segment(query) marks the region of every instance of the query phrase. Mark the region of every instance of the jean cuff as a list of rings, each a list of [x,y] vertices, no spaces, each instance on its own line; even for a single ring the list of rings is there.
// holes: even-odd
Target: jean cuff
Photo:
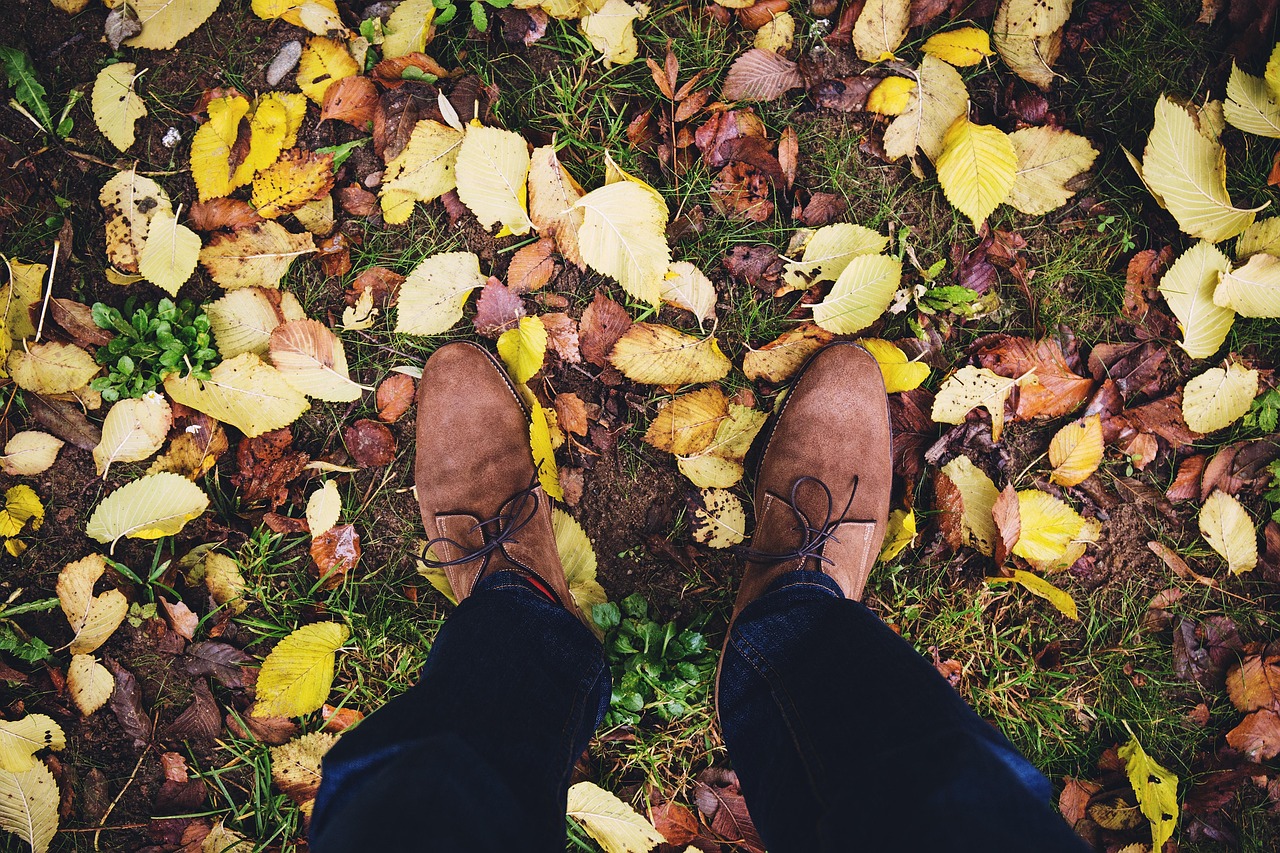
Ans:
[[[802,569],[785,573],[774,580],[765,591],[764,596],[778,591],[786,589],[810,587],[817,593],[821,591],[833,597],[843,599],[845,595],[837,582],[823,572],[807,569]]]
[[[515,588],[523,589],[536,594],[539,599],[546,599],[545,594],[532,583],[528,579],[524,573],[512,570],[495,572],[481,579],[474,587],[473,594],[481,592]]]

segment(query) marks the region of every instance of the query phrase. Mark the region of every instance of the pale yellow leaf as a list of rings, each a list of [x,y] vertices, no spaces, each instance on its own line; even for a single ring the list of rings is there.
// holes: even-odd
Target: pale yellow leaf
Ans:
[[[638,51],[638,44],[633,28],[633,22],[641,15],[636,8],[623,0],[606,0],[601,4],[593,4],[596,8],[583,14],[579,22],[579,29],[595,49],[601,52],[603,64],[607,67],[620,64],[627,64],[634,60]]]
[[[757,30],[752,43],[755,48],[771,51],[778,54],[783,54],[793,46],[796,24],[794,17],[789,12],[784,11],[774,14],[772,18]]]
[[[130,4],[133,8],[142,27],[141,33],[123,42],[127,47],[154,50],[169,50],[203,24],[220,5],[221,0],[131,0]]]
[[[986,57],[994,55],[987,32],[979,28],[970,26],[949,31],[936,33],[926,40],[921,49],[924,53],[935,56],[954,66],[963,67],[977,65]]]
[[[323,105],[325,93],[330,85],[337,80],[360,73],[360,68],[342,43],[324,37],[316,36],[309,39],[304,48],[298,65],[297,78],[298,86],[305,95],[317,104]]]
[[[518,384],[525,384],[541,369],[545,359],[548,337],[546,329],[541,319],[535,316],[527,316],[521,318],[517,327],[502,333],[497,342],[497,348],[513,380]]]
[[[334,622],[319,622],[300,627],[279,642],[263,662],[257,681],[257,699],[252,716],[261,717],[283,716],[288,717],[301,716],[319,709],[326,701],[333,681],[336,651],[346,642],[350,633],[346,625]]]
[[[914,155],[918,147],[932,161],[936,161],[943,149],[943,137],[959,117],[967,115],[969,100],[964,81],[954,67],[936,57],[925,55],[915,75],[917,85],[910,97],[910,104],[885,130],[883,143],[887,158],[891,160]]]
[[[867,338],[856,341],[876,359],[882,373],[887,394],[915,389],[930,375],[930,367],[922,362],[908,360],[906,354],[893,343],[882,339]]]
[[[6,325],[12,340],[16,341],[35,336],[36,329],[30,318],[30,307],[40,302],[43,298],[48,265],[41,263],[26,263],[15,260],[5,260],[10,273],[10,283],[0,289],[0,303],[5,309],[0,315],[0,325]]]
[[[472,291],[484,285],[488,279],[480,271],[479,258],[471,252],[451,252],[434,255],[425,259],[410,273],[401,287],[397,303],[396,332],[419,335],[438,335],[447,331],[462,318],[463,306]]]
[[[999,535],[992,514],[992,508],[999,494],[990,478],[967,457],[962,455],[941,468],[941,472],[958,490],[961,502],[960,528],[962,543],[988,556],[992,555]]]
[[[528,201],[530,218],[540,234],[554,238],[559,252],[564,258],[582,268],[586,268],[578,246],[578,232],[584,220],[584,211],[573,206],[584,194],[583,189],[561,164],[556,155],[554,146],[543,146],[535,149],[531,157],[528,179]]]
[[[468,127],[459,147],[455,166],[458,197],[475,215],[482,226],[489,230],[501,223],[504,233],[520,236],[528,233],[533,226],[526,209],[527,179],[530,162],[527,143],[519,134],[497,128],[473,124]]]
[[[224,826],[224,822],[221,818],[213,827],[201,844],[200,853],[254,853],[256,845],[241,834]]]
[[[169,404],[162,395],[152,392],[139,399],[123,399],[114,404],[108,412],[102,427],[102,439],[92,452],[97,472],[105,479],[112,464],[118,462],[137,462],[149,458],[162,447],[172,424],[172,416]]]
[[[662,404],[642,440],[658,449],[680,456],[696,454],[710,445],[722,420],[728,416],[728,401],[719,387],[712,386],[680,395]]]
[[[216,346],[223,359],[229,359],[246,352],[262,355],[267,352],[272,331],[284,321],[280,308],[280,292],[258,287],[244,287],[230,292],[220,299],[204,305]]]
[[[600,844],[605,853],[645,853],[666,840],[652,825],[628,804],[593,783],[584,781],[571,786],[568,793],[567,814],[583,828],[590,837]]]
[[[130,169],[116,173],[102,188],[98,199],[106,215],[106,248],[108,261],[120,272],[137,273],[139,258],[146,239],[152,217],[157,214],[172,212],[171,202],[164,190],[154,181]]]
[[[83,387],[97,374],[99,367],[88,352],[76,345],[50,341],[12,350],[7,359],[7,369],[14,382],[22,389],[44,395],[62,394],[75,391]]]
[[[15,834],[28,843],[33,853],[45,853],[58,830],[58,808],[60,801],[59,787],[52,774],[44,764],[39,762],[21,774],[0,770],[0,827]]]
[[[353,331],[365,330],[373,327],[380,312],[374,305],[373,289],[369,288],[362,291],[355,304],[344,308],[340,327],[344,330]]]
[[[547,495],[561,501],[564,496],[559,480],[547,410],[535,402],[530,409],[531,420],[530,429],[530,444],[540,483]]]
[[[322,759],[337,741],[338,735],[321,731],[302,735],[282,745],[270,747],[272,780],[276,787],[296,802],[304,813],[310,813],[322,781]]]
[[[1021,523],[1021,533],[1018,540],[1011,549],[1013,554],[1023,557],[1033,564],[1052,563],[1058,560],[1067,552],[1068,546],[1078,538],[1084,527],[1084,519],[1070,507],[1050,494],[1036,490],[1018,491],[1018,504]]]
[[[894,509],[890,512],[887,523],[884,541],[877,558],[879,562],[888,563],[894,560],[903,550],[914,542],[917,534],[916,518],[913,510]]]
[[[694,507],[691,526],[693,539],[714,549],[723,549],[740,543],[745,539],[746,523],[745,509],[739,497],[724,489],[713,488],[701,490],[699,504]]]
[[[810,322],[805,322],[789,330],[759,349],[748,350],[743,356],[743,373],[751,380],[761,379],[774,384],[784,382],[797,372],[812,354],[834,338],[832,334]]]
[[[846,223],[838,223],[817,228],[805,242],[801,259],[787,262],[783,277],[786,286],[774,294],[781,295],[791,290],[806,290],[815,283],[823,281],[835,281],[854,258],[863,255],[875,255],[883,252],[888,243],[887,237],[862,226]]]
[[[190,162],[192,178],[197,188],[199,200],[203,201],[227,195],[239,185],[232,181],[233,174],[230,163],[231,152],[237,142],[241,121],[251,108],[248,100],[237,95],[211,99],[207,107],[208,119],[196,131],[191,141]]]
[[[384,58],[393,58],[424,51],[433,31],[432,25],[436,12],[436,7],[431,0],[403,0],[392,12],[383,27],[382,51]]]
[[[944,136],[942,153],[937,160],[938,179],[949,201],[970,219],[977,230],[990,213],[1009,196],[1017,177],[1017,154],[1010,137],[995,127],[975,124],[961,116]]]
[[[433,120],[420,120],[414,127],[408,142],[398,155],[388,163],[380,189],[381,205],[385,222],[395,225],[405,223],[413,212],[415,202],[430,202],[457,187],[456,162],[464,137],[462,132]]]
[[[1280,104],[1275,93],[1270,91],[1264,79],[1243,72],[1233,61],[1226,91],[1226,100],[1223,106],[1225,119],[1233,126],[1244,131],[1269,138],[1280,138]]]
[[[852,33],[852,42],[859,58],[867,62],[877,62],[895,58],[894,52],[901,44],[907,33],[911,15],[911,0],[867,0],[855,23]]]
[[[691,455],[677,457],[677,464],[680,471],[700,488],[730,488],[741,480],[744,474],[743,460],[752,443],[767,419],[767,413],[731,403],[728,407],[728,416],[719,422],[713,439],[706,447]]]
[[[1097,470],[1103,457],[1104,447],[1100,415],[1095,414],[1063,427],[1054,435],[1049,447],[1049,459],[1053,469],[1050,479],[1054,483],[1065,486],[1075,486],[1087,479]]]
[[[201,251],[201,241],[197,234],[185,226],[181,225],[172,213],[161,211],[152,217],[139,261],[139,273],[148,281],[174,296],[195,271]]]
[[[1011,578],[987,578],[988,584],[1011,582],[1015,583],[1037,596],[1044,599],[1054,606],[1062,614],[1075,621],[1079,620],[1077,607],[1074,600],[1069,594],[1038,575],[1019,569],[1014,569]]]
[[[1193,358],[1205,358],[1214,354],[1226,339],[1236,315],[1232,310],[1215,305],[1213,296],[1222,275],[1230,271],[1231,263],[1222,252],[1206,241],[1201,240],[1183,253],[1161,277],[1158,288],[1177,319],[1183,335],[1182,348]]]
[[[307,502],[305,513],[310,534],[314,539],[334,527],[339,521],[341,510],[341,498],[335,480],[328,480],[318,489],[313,492]]]
[[[72,654],[87,654],[93,652],[107,640],[123,620],[128,608],[128,602],[122,593],[113,589],[96,596],[92,593],[94,586],[105,570],[107,564],[101,555],[95,553],[68,564],[60,571],[55,588],[61,607],[74,635],[69,647]]]
[[[865,111],[887,116],[897,116],[902,114],[911,103],[911,96],[917,85],[913,79],[897,76],[890,76],[882,79],[867,96]]]
[[[205,557],[205,583],[210,595],[217,604],[226,605],[233,614],[238,614],[244,611],[247,606],[243,599],[247,584],[235,559],[222,553],[212,552]]]
[[[1182,410],[1183,418],[1189,428],[1197,432],[1207,434],[1224,428],[1234,423],[1246,414],[1259,391],[1259,374],[1257,370],[1248,369],[1233,361],[1226,369],[1212,368],[1188,381],[1183,391]]]
[[[993,39],[995,47],[1004,61],[1015,74],[1047,91],[1056,75],[1052,69],[1061,52],[1063,28],[1069,17],[1073,0],[1005,0],[998,9],[993,24]]]
[[[360,398],[364,388],[349,378],[347,363],[342,343],[335,333],[316,320],[306,319],[288,322],[278,326],[271,333],[269,355],[272,363],[290,385],[307,396],[330,402],[351,402]]]
[[[64,750],[66,743],[65,734],[57,722],[43,714],[29,714],[15,721],[0,721],[0,770],[16,773],[24,772],[39,763],[34,754],[45,747],[55,751]]]
[[[1009,135],[1017,156],[1016,178],[1006,202],[1019,211],[1031,215],[1043,214],[1059,207],[1074,195],[1074,190],[1066,188],[1069,182],[1090,168],[1098,153],[1086,138],[1057,127],[1044,126],[1024,128]]]
[[[852,334],[864,329],[881,316],[888,307],[901,282],[902,263],[900,259],[882,255],[860,255],[851,259],[839,276],[824,300],[813,306],[813,319],[818,326],[836,334]]]
[[[615,278],[628,294],[641,301],[654,305],[660,301],[663,279],[670,265],[670,252],[666,237],[667,213],[665,205],[656,200],[651,192],[631,181],[619,181],[594,190],[577,201],[573,209],[583,212],[583,222],[577,233],[579,250],[585,263],[600,273]]]
[[[594,606],[605,603],[608,598],[597,580],[598,560],[591,543],[584,529],[572,516],[557,507],[552,508],[552,521],[556,545],[570,593],[579,609],[590,621]]]
[[[1133,737],[1128,743],[1119,749],[1119,757],[1126,762],[1126,773],[1137,798],[1140,810],[1147,817],[1151,824],[1153,850],[1160,851],[1172,836],[1177,825],[1180,812],[1177,797],[1178,777],[1158,763],[1147,754],[1137,739]]]
[[[700,323],[714,318],[715,314],[716,292],[711,280],[692,263],[682,261],[671,264],[662,282],[661,289],[661,298],[663,302],[693,313]]]
[[[75,654],[72,659],[67,671],[67,686],[73,701],[83,716],[89,716],[102,707],[108,700],[114,688],[115,681],[110,671],[98,662],[91,654]]]
[[[199,253],[199,259],[213,280],[228,290],[246,287],[261,287],[276,288],[296,258],[317,251],[312,235],[308,233],[293,234],[277,222],[265,221],[230,234],[216,233]]]
[[[243,353],[233,358],[222,362],[211,370],[211,379],[201,381],[191,377],[171,376],[165,380],[165,389],[170,398],[238,429],[251,437],[286,426],[310,408],[306,397],[291,385],[282,374],[253,353]]]
[[[1252,570],[1258,563],[1257,539],[1253,520],[1240,502],[1234,497],[1216,489],[1205,502],[1201,509],[1198,522],[1201,533],[1212,548],[1227,561],[1229,570],[1235,575]]]
[[[120,537],[151,539],[174,535],[189,521],[201,515],[208,507],[209,499],[197,484],[174,472],[163,472],[146,476],[129,483],[113,492],[99,503],[90,518],[85,530],[87,535],[99,542],[111,544],[112,550]]]
[[[1214,305],[1229,309],[1242,316],[1256,318],[1280,318],[1280,258],[1264,253],[1258,253],[1250,256],[1244,265],[1236,269],[1222,272],[1221,277],[1213,293]]]
[[[633,381],[645,384],[676,385],[717,381],[727,375],[731,365],[720,349],[714,336],[700,338],[684,334],[668,326],[650,323],[635,323],[616,343],[610,356],[610,363]]]
[[[304,229],[315,236],[322,237],[329,235],[334,230],[336,223],[335,219],[333,198],[332,194],[327,193],[309,201],[292,211],[293,216],[303,225]]]
[[[143,100],[134,91],[134,85],[137,78],[135,63],[122,62],[104,67],[96,77],[91,98],[94,121],[104,136],[119,150],[123,152],[133,144],[135,137],[135,122],[147,114]]]
[[[64,442],[56,437],[40,431],[25,430],[15,433],[4,446],[4,452],[0,459],[0,471],[11,476],[33,476],[42,473],[52,466]]]
[[[1263,253],[1280,257],[1280,217],[1271,217],[1251,223],[1238,237],[1235,248],[1236,261],[1244,262],[1254,254]]]

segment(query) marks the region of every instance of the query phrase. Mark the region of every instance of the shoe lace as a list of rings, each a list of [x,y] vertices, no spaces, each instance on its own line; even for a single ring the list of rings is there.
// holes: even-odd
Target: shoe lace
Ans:
[[[498,514],[491,518],[479,522],[471,527],[468,532],[481,531],[485,539],[484,545],[470,552],[460,543],[446,536],[435,537],[427,542],[420,559],[426,566],[439,569],[468,563],[478,558],[485,558],[511,540],[536,517],[541,499],[538,494],[539,482],[536,475],[530,485],[504,502]],[[435,543],[447,543],[463,554],[459,558],[448,560],[435,560],[426,555]]]
[[[832,493],[825,483],[815,477],[805,476],[797,479],[793,484],[789,499],[785,502],[794,515],[802,538],[800,546],[794,550],[780,553],[769,552],[745,546],[736,546],[731,550],[746,561],[764,564],[774,564],[800,560],[802,567],[808,559],[814,559],[820,563],[833,564],[833,560],[821,554],[828,541],[840,542],[834,535],[834,531],[839,522],[849,511],[852,505],[857,486],[857,478],[855,477],[848,503],[842,512],[837,516],[833,513],[834,501]],[[816,484],[822,491],[826,500],[826,512],[822,523],[815,527],[799,507],[797,498],[800,488],[808,483]]]

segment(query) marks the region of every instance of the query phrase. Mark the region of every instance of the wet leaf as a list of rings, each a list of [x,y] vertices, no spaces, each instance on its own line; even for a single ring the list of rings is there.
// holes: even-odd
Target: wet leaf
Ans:
[[[380,467],[389,464],[394,460],[396,452],[396,441],[394,436],[386,426],[376,421],[365,419],[359,419],[345,429],[343,433],[344,442],[355,463],[363,468]]]

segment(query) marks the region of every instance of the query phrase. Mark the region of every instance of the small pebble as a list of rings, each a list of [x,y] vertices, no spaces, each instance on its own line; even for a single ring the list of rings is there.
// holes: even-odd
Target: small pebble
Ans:
[[[169,127],[162,138],[161,142],[164,147],[168,149],[172,149],[178,145],[182,138],[182,136],[178,129],[174,127]]]
[[[299,41],[295,40],[284,44],[269,66],[266,73],[266,81],[269,86],[273,87],[279,84],[298,64],[302,51],[302,46]]]
[[[364,183],[366,187],[371,189],[380,185],[383,177],[383,171],[377,171],[365,176]]]

